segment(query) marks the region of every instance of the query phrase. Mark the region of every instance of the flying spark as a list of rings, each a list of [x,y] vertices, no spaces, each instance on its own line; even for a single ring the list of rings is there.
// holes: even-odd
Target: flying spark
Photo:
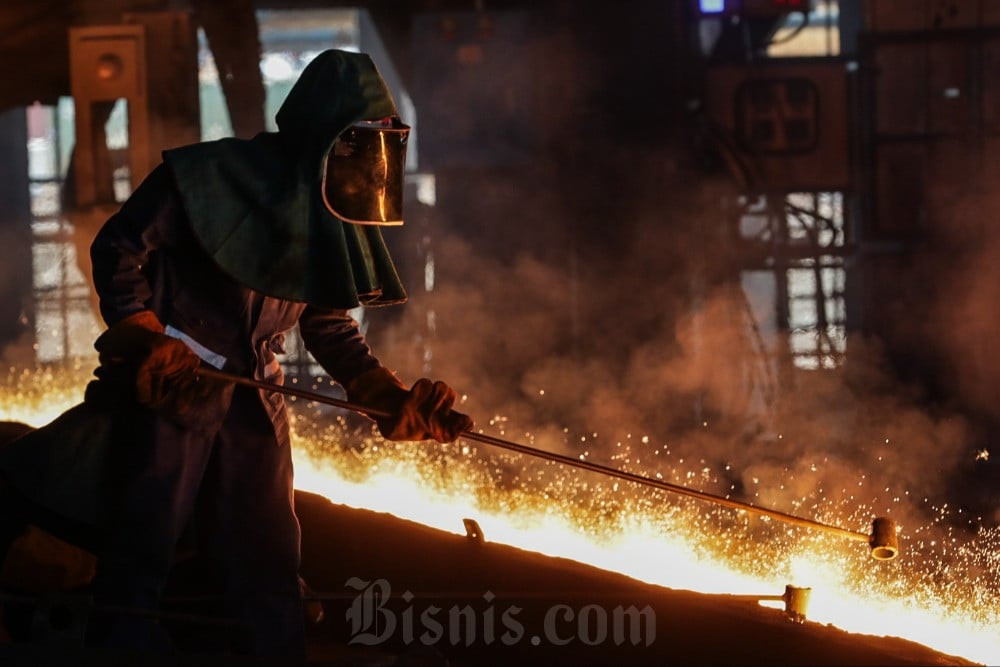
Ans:
[[[853,632],[898,636],[987,664],[1000,664],[1000,527],[959,530],[953,525],[958,512],[921,495],[934,517],[923,524],[900,517],[901,558],[891,562],[872,562],[866,550],[830,535],[802,530],[632,484],[623,484],[512,453],[501,453],[463,443],[434,446],[387,442],[328,407],[292,402],[297,488],[321,494],[338,504],[380,511],[454,533],[464,533],[462,518],[474,515],[491,541],[590,564],[660,586],[710,593],[752,594],[781,589],[787,584],[813,588],[809,619]],[[12,370],[0,378],[0,418],[43,425],[80,401],[90,372],[78,367],[66,370]],[[861,528],[890,507],[862,497],[828,497],[819,486],[800,493],[802,511],[825,523]],[[644,466],[626,441],[619,466],[633,473],[689,480],[694,486],[721,483],[702,462],[689,470],[680,458],[657,457],[655,470]],[[560,446],[539,435],[537,444],[543,449]],[[508,421],[498,414],[496,429]]]

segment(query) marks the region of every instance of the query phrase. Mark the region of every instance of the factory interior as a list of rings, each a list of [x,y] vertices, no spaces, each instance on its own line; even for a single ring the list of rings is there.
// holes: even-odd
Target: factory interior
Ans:
[[[275,115],[307,64],[328,48],[370,55],[410,131],[403,175],[403,224],[381,232],[408,297],[405,304],[350,310],[373,353],[408,384],[425,377],[447,381],[476,429],[453,443],[388,441],[365,417],[336,403],[346,396],[292,327],[280,352],[291,431],[309,664],[417,665],[542,664],[997,664],[1000,660],[1000,444],[1000,356],[991,344],[1000,327],[1000,193],[1000,3],[993,0],[365,0],[6,0],[0,3],[0,249],[0,500],[0,654],[4,664],[130,664],[87,644],[88,618],[102,609],[89,594],[99,551],[78,525],[21,511],[23,487],[73,483],[22,474],[2,453],[81,403],[99,360],[94,341],[107,329],[92,275],[91,245],[104,224],[175,147],[279,133]],[[131,654],[137,664],[263,664],[230,649],[240,628],[218,603],[221,593],[196,547],[180,544],[160,607],[143,615],[170,634],[176,654]]]

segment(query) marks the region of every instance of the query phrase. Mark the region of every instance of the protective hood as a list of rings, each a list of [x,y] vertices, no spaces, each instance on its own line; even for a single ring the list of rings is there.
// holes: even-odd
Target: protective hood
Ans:
[[[276,115],[278,133],[262,133],[249,140],[230,138],[164,151],[164,160],[172,172],[196,237],[221,269],[246,286],[270,296],[332,308],[352,308],[361,305],[382,305],[404,302],[406,297],[378,226],[346,224],[327,209],[322,194],[325,157],[338,136],[355,122],[398,116],[388,88],[368,55],[327,49],[307,65]]]

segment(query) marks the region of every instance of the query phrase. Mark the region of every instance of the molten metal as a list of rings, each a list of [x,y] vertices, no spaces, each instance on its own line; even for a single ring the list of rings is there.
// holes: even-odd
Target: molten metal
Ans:
[[[292,406],[297,489],[320,494],[341,505],[384,512],[437,529],[463,535],[461,518],[473,516],[492,542],[588,564],[655,585],[719,595],[779,590],[790,582],[811,586],[808,619],[852,632],[902,637],[983,664],[1000,664],[1000,526],[982,526],[970,535],[950,525],[963,514],[907,491],[876,509],[870,500],[852,497],[837,508],[816,487],[803,499],[825,520],[864,524],[871,516],[890,511],[905,529],[897,538],[906,544],[906,563],[875,563],[827,532],[786,530],[725,511],[721,506],[707,512],[687,503],[668,504],[654,487],[634,485],[631,493],[620,493],[617,485],[574,478],[571,468],[478,452],[473,443],[419,447],[359,434],[342,419],[305,402]],[[0,418],[41,426],[81,401],[93,366],[86,359],[74,367],[12,368],[0,375]],[[907,501],[924,503],[934,514],[928,523],[889,507]]]

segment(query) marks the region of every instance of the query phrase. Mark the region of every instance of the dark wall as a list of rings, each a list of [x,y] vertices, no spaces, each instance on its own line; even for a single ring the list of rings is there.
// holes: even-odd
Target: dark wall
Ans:
[[[438,175],[439,210],[455,225],[500,255],[511,256],[523,251],[559,251],[573,244],[581,251],[597,243],[604,250],[629,236],[634,206],[664,170],[664,150],[677,140],[677,54],[681,31],[676,2],[631,2],[612,6],[546,2],[531,10],[472,12],[429,12],[414,14],[411,86],[419,112],[424,164]]]

